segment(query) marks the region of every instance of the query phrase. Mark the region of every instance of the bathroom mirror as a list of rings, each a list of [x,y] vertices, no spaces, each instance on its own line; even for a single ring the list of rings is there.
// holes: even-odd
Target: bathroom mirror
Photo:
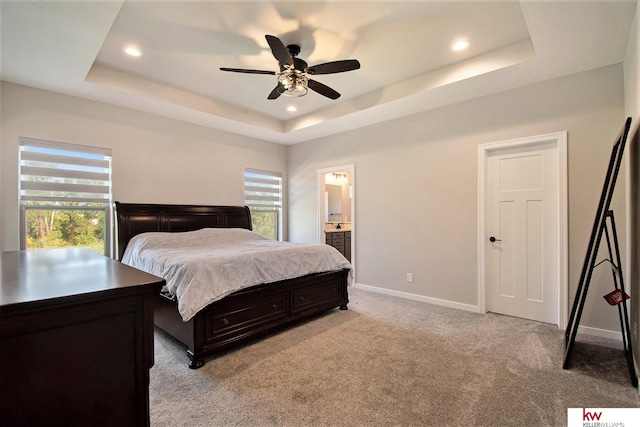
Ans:
[[[325,188],[328,195],[327,200],[327,222],[344,222],[343,215],[342,190],[342,186],[338,185],[331,185],[327,184]]]

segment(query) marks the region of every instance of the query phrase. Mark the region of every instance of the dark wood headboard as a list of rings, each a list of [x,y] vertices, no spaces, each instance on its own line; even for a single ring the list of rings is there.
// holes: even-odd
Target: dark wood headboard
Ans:
[[[115,208],[116,252],[118,261],[122,258],[126,247],[131,238],[138,234],[145,232],[181,232],[198,230],[204,228],[242,228],[252,230],[252,224],[250,210],[245,206],[222,206],[188,205],[144,204],[138,204],[114,202]]]

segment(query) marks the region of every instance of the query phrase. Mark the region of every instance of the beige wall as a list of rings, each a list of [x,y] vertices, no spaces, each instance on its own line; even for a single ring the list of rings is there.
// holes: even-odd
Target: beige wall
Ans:
[[[309,242],[316,241],[316,169],[354,163],[355,206],[356,274],[358,283],[473,308],[477,305],[477,148],[479,144],[568,130],[569,224],[569,301],[573,300],[597,206],[613,141],[624,121],[622,66],[617,65],[508,91],[290,147],[288,151],[289,177],[289,231],[291,240]],[[610,290],[610,275],[596,273],[581,325],[600,329],[619,330],[617,315],[600,297]],[[624,179],[619,179],[614,206],[619,233],[625,236]],[[406,272],[414,273],[414,284],[406,283]]]
[[[625,104],[625,115],[634,119],[632,126],[632,132],[639,127],[639,121],[635,121],[640,117],[640,81],[638,73],[640,73],[640,7],[636,7],[635,14],[630,33],[624,63],[624,82]]]
[[[282,171],[288,184],[289,234],[291,241],[316,242],[318,235],[317,169],[354,163],[356,200],[355,225],[358,283],[472,307],[477,305],[477,144],[567,130],[569,141],[569,300],[573,299],[613,138],[623,123],[624,111],[622,65],[617,65],[500,93],[298,145],[286,147],[112,106],[2,82],[1,222],[2,250],[18,249],[17,148],[19,135],[112,148],[114,199],[132,202],[242,204],[244,167]],[[590,300],[581,325],[614,331],[619,329],[617,315],[596,296]],[[617,191],[615,206],[620,236],[625,236],[624,200]],[[590,294],[599,296],[609,291],[610,282],[597,276]],[[414,272],[414,284],[406,284],[406,272]],[[622,178],[617,188],[625,188]]]
[[[633,118],[631,136],[635,135],[640,128],[640,80],[638,74],[640,70],[640,8],[636,7],[634,19],[630,33],[624,62],[625,116]],[[633,219],[630,230],[633,236],[631,240],[632,247],[630,253],[629,263],[626,270],[630,272],[627,282],[631,297],[631,321],[632,345],[637,366],[640,359],[640,281],[640,225],[639,221],[640,215],[636,207],[635,212],[629,217]],[[640,140],[631,140],[628,153],[634,153],[635,160],[633,164],[636,169],[629,174],[636,178],[629,186],[629,195],[635,194],[631,199],[638,201],[640,197],[640,183],[638,179],[639,175],[637,168],[640,164]]]
[[[18,169],[18,137],[22,136],[71,143],[111,148],[113,159],[113,199],[124,202],[153,203],[242,205],[244,201],[244,168],[248,167],[282,172],[286,181],[286,147],[113,106],[3,82],[2,87],[2,194],[2,213],[0,226],[2,250],[19,250]]]

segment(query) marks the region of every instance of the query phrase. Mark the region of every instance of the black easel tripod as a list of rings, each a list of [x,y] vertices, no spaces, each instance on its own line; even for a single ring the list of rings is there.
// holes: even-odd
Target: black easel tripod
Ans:
[[[611,267],[615,291],[621,291],[622,301],[617,304],[618,309],[625,355],[632,384],[637,388],[637,377],[634,369],[632,348],[627,306],[625,296],[626,295],[622,271],[622,267],[614,216],[613,211],[609,210],[605,218],[605,222],[604,233],[607,244],[609,258],[604,260],[593,266],[593,268],[607,261]],[[568,358],[565,358],[565,369],[567,368]]]
[[[620,166],[625,143],[630,129],[631,118],[627,118],[625,125],[615,141],[606,175],[604,187],[601,196],[581,275],[565,335],[565,352],[563,366],[564,370],[568,368],[580,320],[586,299],[593,271],[600,263],[596,264],[596,259],[603,234],[604,234],[608,245],[609,261],[611,265],[615,289],[622,292],[623,299],[618,305],[624,348],[632,384],[636,388],[638,383],[633,363],[633,358],[627,308],[626,302],[624,298],[625,294],[620,255],[613,211],[609,210],[617,176]]]

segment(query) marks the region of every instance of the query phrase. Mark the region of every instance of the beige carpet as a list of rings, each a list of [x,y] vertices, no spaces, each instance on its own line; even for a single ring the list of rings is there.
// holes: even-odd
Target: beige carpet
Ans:
[[[562,370],[564,334],[556,326],[493,314],[481,315],[382,295],[351,288],[349,311],[334,310],[325,315],[252,344],[207,360],[206,366],[198,370],[189,370],[184,346],[156,329],[155,364],[151,371],[150,400],[152,426],[545,426],[566,426],[567,407],[640,407],[638,392],[632,387],[620,342],[578,336],[570,370]]]

